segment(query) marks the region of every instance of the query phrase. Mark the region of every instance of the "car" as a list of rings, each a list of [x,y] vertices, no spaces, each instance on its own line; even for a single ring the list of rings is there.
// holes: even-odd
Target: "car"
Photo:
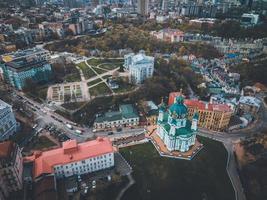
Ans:
[[[113,135],[113,132],[109,132],[108,135]]]
[[[92,182],[92,188],[95,189],[96,187],[96,181],[94,179]]]
[[[85,188],[84,193],[85,194],[87,194],[88,190],[88,188]]]

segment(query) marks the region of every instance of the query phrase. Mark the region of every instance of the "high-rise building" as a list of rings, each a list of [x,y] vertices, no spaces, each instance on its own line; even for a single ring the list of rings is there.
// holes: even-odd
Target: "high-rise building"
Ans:
[[[23,166],[23,160],[21,152],[21,150],[18,146],[18,145],[10,141],[0,142],[0,195],[0,199],[3,200],[7,199],[10,195],[10,193],[21,190],[23,184],[22,180]]]
[[[137,11],[139,14],[143,16],[147,16],[148,15],[149,7],[149,0],[138,0]]]
[[[169,0],[162,0],[161,4],[161,8],[163,11],[167,11],[168,10],[168,6]]]
[[[5,140],[7,139],[15,133],[17,128],[17,123],[14,114],[12,110],[12,107],[8,104],[1,100],[0,101],[0,142],[1,140]]]

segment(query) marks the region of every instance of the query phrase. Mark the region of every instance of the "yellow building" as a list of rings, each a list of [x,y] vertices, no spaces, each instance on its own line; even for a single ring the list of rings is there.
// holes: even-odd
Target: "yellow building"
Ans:
[[[193,116],[195,112],[198,112],[199,114],[198,126],[204,128],[215,131],[223,131],[227,129],[229,124],[230,119],[233,113],[233,112],[229,106],[225,104],[215,104],[207,103],[197,100],[185,100],[186,107],[187,105],[189,118],[192,119]]]

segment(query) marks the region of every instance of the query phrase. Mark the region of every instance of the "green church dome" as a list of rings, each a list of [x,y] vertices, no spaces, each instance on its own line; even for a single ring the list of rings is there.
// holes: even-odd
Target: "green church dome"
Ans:
[[[178,96],[177,98],[176,96],[176,102],[170,106],[169,111],[172,115],[174,113],[178,115],[179,116],[186,115],[188,113],[188,109],[187,108],[184,104],[184,98],[182,96]]]

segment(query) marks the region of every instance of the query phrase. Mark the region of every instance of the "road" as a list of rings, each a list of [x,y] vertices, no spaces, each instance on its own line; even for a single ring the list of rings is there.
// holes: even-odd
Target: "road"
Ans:
[[[236,162],[234,156],[234,143],[240,139],[244,139],[251,136],[255,134],[260,134],[263,130],[267,130],[267,107],[264,102],[259,111],[257,122],[248,128],[230,132],[231,133],[219,132],[212,132],[204,129],[200,129],[198,135],[206,137],[222,142],[223,143],[228,153],[227,171],[236,193],[236,200],[244,200],[246,199],[242,185],[237,170]],[[26,104],[30,107],[37,117],[38,125],[39,127],[43,127],[48,124],[53,123],[58,128],[63,130],[70,139],[75,139],[79,142],[85,141],[87,139],[96,136],[106,136],[109,134],[105,131],[101,132],[93,133],[92,129],[88,128],[82,128],[77,126],[69,120],[59,115],[52,110],[45,106],[28,98],[22,93],[14,90],[14,98],[20,98],[20,100],[24,100]],[[119,137],[124,137],[142,132],[145,129],[141,128],[135,129],[126,129],[121,132],[117,132],[113,135],[110,135],[111,138],[121,136]],[[66,123],[73,125],[74,129],[83,130],[85,134],[79,135],[74,132],[76,131],[70,129],[66,127]],[[258,96],[262,101],[263,102],[263,96]],[[25,142],[26,143],[28,139],[32,139],[28,138]],[[37,134],[36,132],[33,134]]]
[[[110,135],[107,134],[111,131],[102,131],[94,133],[92,129],[93,128],[85,127],[80,127],[78,126],[73,122],[54,112],[52,107],[49,107],[49,105],[43,104],[36,102],[29,98],[24,95],[24,93],[14,90],[12,96],[13,100],[18,100],[23,101],[28,108],[34,113],[36,117],[36,121],[38,125],[35,129],[36,130],[40,130],[38,129],[43,128],[48,125],[52,124],[58,128],[56,129],[60,129],[65,132],[65,133],[69,138],[77,140],[78,142],[82,142],[90,138],[97,136],[107,136],[111,138],[111,139],[117,137],[127,137],[127,136],[140,133],[144,131],[144,128],[137,128],[133,129],[127,128],[123,128],[123,130],[119,132],[115,132],[113,131],[114,134]],[[33,136],[37,134],[35,130],[31,135],[24,140],[22,145],[24,146],[25,145],[30,141]],[[82,130],[84,134],[78,134],[74,131],[77,130]],[[71,129],[67,128],[66,124],[68,124],[72,125],[73,129]]]
[[[260,134],[264,131],[267,130],[267,109],[266,105],[263,103],[259,111],[257,122],[252,125],[251,127],[231,132],[232,133],[217,132],[213,132],[202,129],[200,129],[198,134],[201,136],[205,137],[222,142],[226,149],[228,153],[227,167],[227,171],[233,186],[235,190],[236,200],[246,200],[243,187],[238,174],[236,162],[234,155],[234,144],[241,139],[246,139],[244,138],[250,137],[256,134]],[[258,96],[262,101],[263,102],[263,97],[264,96]]]

